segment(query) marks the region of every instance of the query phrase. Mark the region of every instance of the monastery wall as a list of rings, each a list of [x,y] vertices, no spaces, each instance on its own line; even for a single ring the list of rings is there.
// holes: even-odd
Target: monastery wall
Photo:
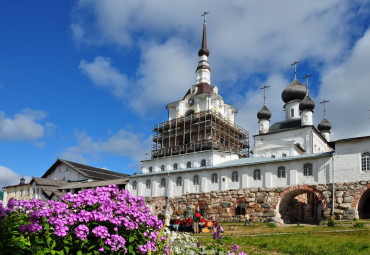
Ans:
[[[323,220],[329,217],[331,213],[332,201],[332,185],[297,185],[288,187],[268,188],[263,187],[201,193],[186,194],[178,197],[169,198],[169,213],[174,215],[183,216],[188,207],[192,210],[205,208],[204,209],[208,217],[215,217],[218,222],[239,222],[244,220],[244,212],[242,208],[250,215],[252,222],[260,222],[293,223],[297,221],[303,222],[312,220],[319,221]],[[351,220],[359,217],[358,206],[361,199],[367,199],[364,194],[370,188],[370,181],[336,183],[334,197],[334,212],[336,219],[346,219]],[[146,197],[146,201],[154,214],[164,213],[166,202],[166,197]],[[296,205],[295,209],[289,208],[292,204]],[[294,216],[294,209],[298,211]],[[307,200],[312,197],[310,201]]]

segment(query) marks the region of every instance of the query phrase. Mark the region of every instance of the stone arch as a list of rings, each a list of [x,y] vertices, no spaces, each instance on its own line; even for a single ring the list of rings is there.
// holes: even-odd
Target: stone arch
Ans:
[[[357,206],[357,212],[360,219],[370,219],[370,187],[367,187],[368,188],[364,191],[359,199]],[[368,185],[369,186],[370,186],[370,184]]]
[[[244,213],[238,215],[245,215],[245,207],[247,203],[246,204],[246,199],[244,198],[240,198],[238,199],[232,204],[232,208],[230,208],[230,210],[233,216],[237,216],[238,210],[238,205],[243,204],[244,204]],[[240,208],[239,209],[240,211]]]
[[[272,207],[276,209],[277,214],[281,219],[285,223],[295,223],[299,222],[304,223],[314,223],[322,220],[323,212],[327,205],[324,197],[319,191],[312,187],[307,185],[298,185],[287,188],[279,194],[279,201]]]
[[[202,216],[205,216],[207,214],[206,209],[207,211],[207,206],[205,202],[201,201],[197,203],[195,207],[195,209],[199,211]]]

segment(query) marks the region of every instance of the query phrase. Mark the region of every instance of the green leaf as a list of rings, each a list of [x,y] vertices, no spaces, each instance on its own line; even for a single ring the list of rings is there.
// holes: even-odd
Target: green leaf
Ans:
[[[134,241],[135,239],[136,241],[136,236],[131,236],[129,239],[129,241],[130,243]]]
[[[82,251],[80,249],[78,252],[77,250],[77,255],[82,255]]]

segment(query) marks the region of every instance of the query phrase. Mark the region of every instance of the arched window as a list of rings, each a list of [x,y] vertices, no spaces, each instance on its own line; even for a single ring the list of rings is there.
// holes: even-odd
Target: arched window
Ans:
[[[245,215],[246,211],[245,213],[245,203],[243,202],[238,202],[237,206],[235,210],[235,215]]]
[[[148,180],[146,182],[146,188],[149,189],[151,188],[151,182],[152,181]]]
[[[161,171],[164,171],[165,170],[165,166],[163,165],[161,165]]]
[[[177,187],[178,186],[182,186],[182,178],[181,177],[177,177],[176,182]]]
[[[132,189],[135,190],[137,189],[137,183],[135,180],[132,185]]]
[[[212,174],[211,178],[211,182],[214,183],[218,183],[218,178],[216,173]]]
[[[206,165],[206,161],[207,160],[203,159],[201,161],[201,167],[207,166]]]
[[[185,117],[187,117],[193,114],[194,114],[194,110],[188,110],[185,115]]]
[[[366,152],[364,153],[363,153],[361,157],[362,167],[362,171],[370,170],[370,152]]]
[[[255,169],[254,172],[253,177],[254,175],[254,180],[261,180],[261,173],[260,169]]]
[[[312,176],[313,174],[312,168],[312,164],[311,163],[308,163],[304,164],[304,176]]]
[[[199,176],[197,175],[195,175],[193,179],[193,185],[199,185]]]
[[[278,178],[286,178],[286,174],[285,167],[281,166],[279,167],[278,168]]]
[[[149,168],[149,173],[152,173],[153,169],[153,167],[151,165]]]
[[[191,168],[192,166],[191,162],[189,162],[191,161],[187,162],[187,168]]]
[[[177,162],[176,164],[175,162],[173,165],[173,170],[177,170],[178,166]]]
[[[275,155],[272,155],[271,158],[275,158]]]
[[[287,156],[284,152],[284,154],[282,154],[282,157],[286,157]]]
[[[291,117],[294,117],[294,109],[291,109]]]
[[[238,182],[238,173],[239,172],[236,171],[232,172],[232,182]]]
[[[164,178],[162,178],[160,183],[160,187],[166,187],[166,179]]]

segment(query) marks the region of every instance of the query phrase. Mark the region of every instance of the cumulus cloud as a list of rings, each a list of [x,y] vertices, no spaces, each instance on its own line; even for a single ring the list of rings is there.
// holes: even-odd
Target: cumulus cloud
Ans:
[[[20,178],[24,177],[26,181],[26,183],[29,183],[32,178],[28,176],[23,176],[19,174],[4,166],[0,166],[0,177],[1,175],[0,182],[0,190],[2,187],[19,184],[20,180]]]
[[[338,65],[330,67],[323,73],[322,80],[322,85],[319,92],[318,100],[326,99],[330,101],[327,105],[327,118],[333,124],[332,133],[333,139],[338,139],[357,136],[369,135],[370,125],[370,112],[369,89],[370,74],[369,70],[370,56],[370,27],[356,43],[348,58]],[[317,122],[321,121],[323,115],[322,112],[322,105],[318,107],[319,112]]]
[[[127,80],[126,76],[120,73],[117,69],[112,66],[111,59],[99,56],[95,57],[94,61],[89,63],[85,60],[82,60],[79,65],[79,67],[84,74],[88,76],[97,86],[105,87],[114,93],[115,96],[120,97],[124,95],[127,84]]]
[[[50,130],[55,127],[52,123],[43,124],[39,122],[46,117],[46,113],[44,111],[40,111],[28,109],[24,109],[19,113],[15,114],[13,118],[6,116],[5,112],[0,111],[0,140],[9,141],[29,141],[36,140],[44,136],[46,128]]]
[[[90,157],[96,160],[99,160],[101,154],[106,153],[110,155],[117,155],[122,156],[129,157],[138,161],[144,159],[145,152],[149,151],[150,147],[150,143],[151,139],[140,134],[133,133],[127,130],[121,129],[106,139],[97,141],[92,138],[85,131],[81,131],[75,130],[75,136],[77,141],[77,145],[67,148],[59,155],[63,158],[68,160],[75,161],[82,163],[88,163]]]

